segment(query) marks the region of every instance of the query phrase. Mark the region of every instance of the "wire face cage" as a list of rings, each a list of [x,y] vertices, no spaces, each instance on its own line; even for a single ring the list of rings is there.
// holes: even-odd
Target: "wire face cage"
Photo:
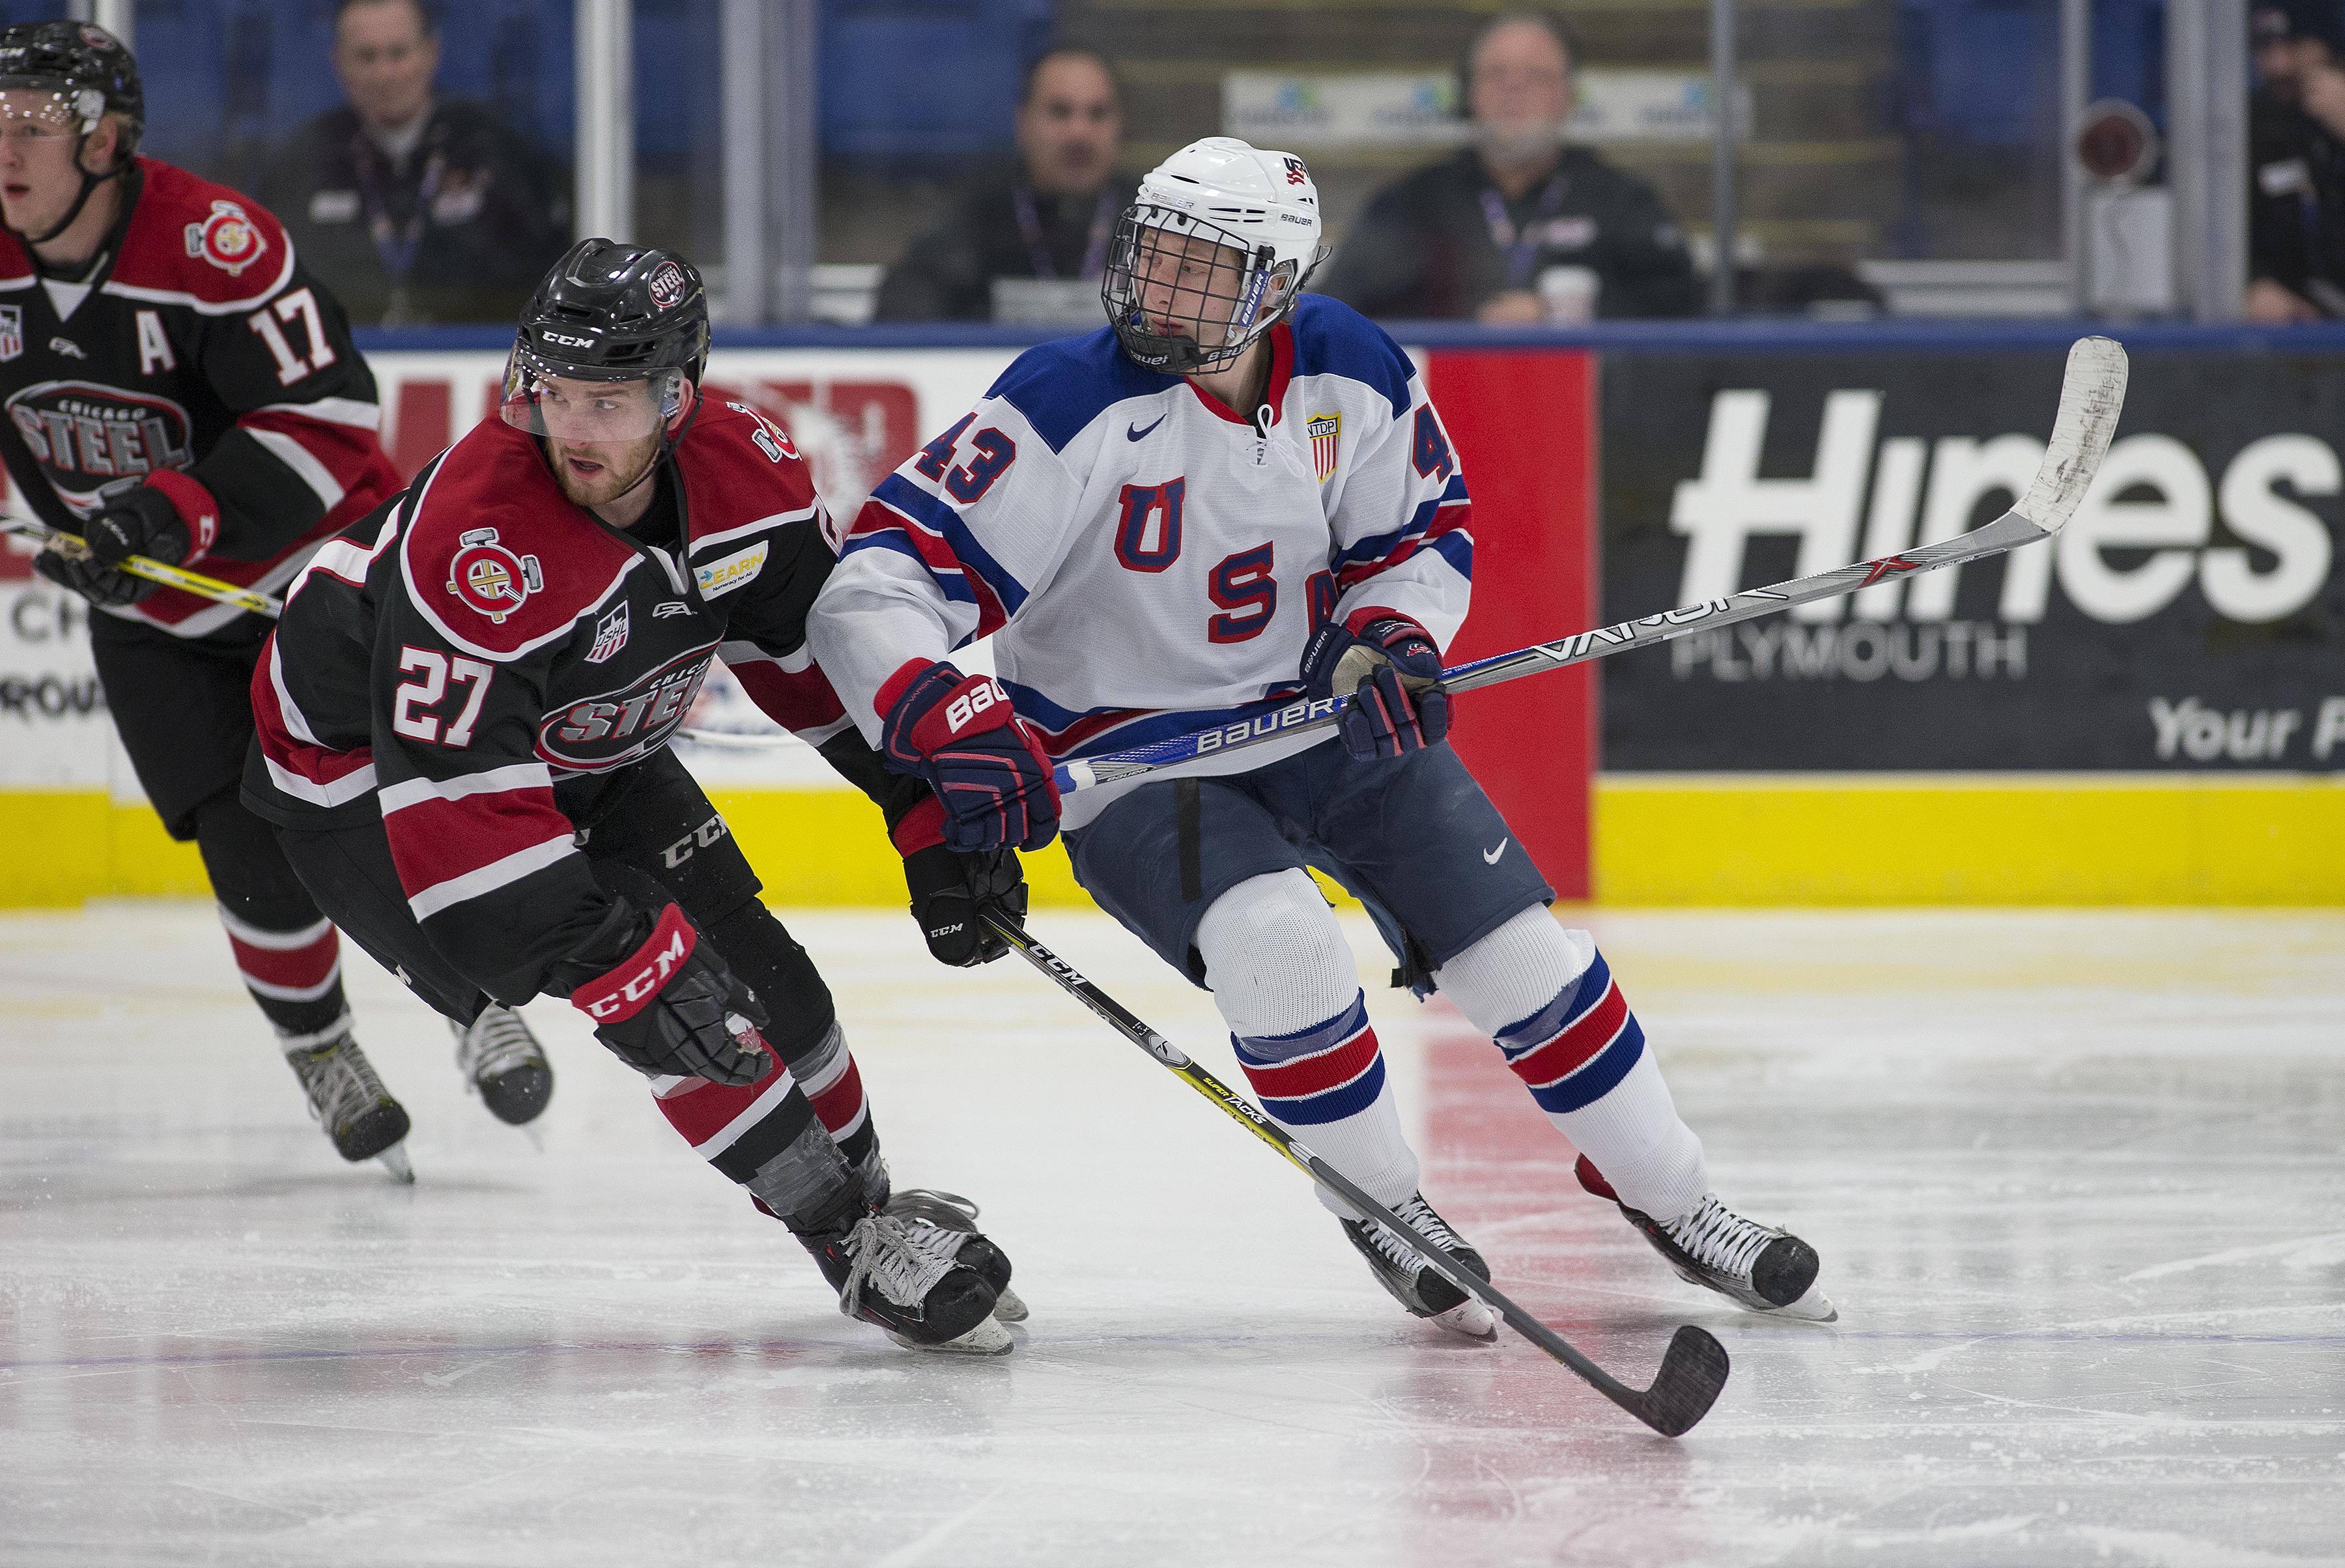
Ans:
[[[1166,206],[1141,202],[1128,209],[1119,222],[1102,280],[1101,299],[1120,341],[1135,361],[1152,369],[1178,373],[1216,369],[1233,361],[1275,321],[1280,311],[1264,307],[1291,300],[1294,289],[1294,262],[1277,262],[1270,246],[1254,249],[1233,231]]]

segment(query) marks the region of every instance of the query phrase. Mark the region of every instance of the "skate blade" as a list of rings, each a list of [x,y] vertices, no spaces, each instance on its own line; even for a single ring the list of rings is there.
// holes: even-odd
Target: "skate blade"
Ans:
[[[920,1343],[893,1330],[887,1330],[888,1338],[903,1348],[924,1352],[989,1357],[1008,1354],[1014,1346],[1008,1330],[990,1316],[956,1339],[938,1343]]]
[[[1448,1332],[1478,1343],[1493,1343],[1497,1339],[1497,1319],[1488,1307],[1477,1298],[1470,1298],[1429,1319],[1433,1325]]]
[[[1029,1318],[1029,1308],[1014,1290],[1006,1286],[1000,1292],[991,1315],[995,1321],[1004,1323],[1024,1322]]]
[[[1812,1284],[1798,1300],[1782,1307],[1768,1309],[1763,1316],[1819,1323],[1830,1323],[1839,1320],[1835,1306]]]
[[[412,1166],[402,1144],[394,1145],[378,1154],[375,1157],[384,1167],[395,1181],[403,1185],[414,1185],[416,1179]]]

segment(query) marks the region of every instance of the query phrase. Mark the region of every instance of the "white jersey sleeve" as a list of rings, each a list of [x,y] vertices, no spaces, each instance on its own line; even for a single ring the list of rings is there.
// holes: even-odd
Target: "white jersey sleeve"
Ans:
[[[1418,374],[1408,379],[1409,412],[1367,431],[1331,518],[1334,534],[1333,569],[1337,597],[1333,618],[1355,629],[1384,616],[1400,615],[1418,623],[1446,649],[1468,609],[1473,549],[1467,486],[1454,449]]]
[[[875,744],[880,728],[876,695],[895,671],[909,659],[943,659],[971,640],[992,634],[1017,618],[1031,596],[1047,584],[1063,555],[1064,542],[1082,514],[1082,484],[1062,453],[1036,433],[1020,409],[991,394],[879,484],[848,531],[840,560],[808,617],[808,639],[851,718]]]

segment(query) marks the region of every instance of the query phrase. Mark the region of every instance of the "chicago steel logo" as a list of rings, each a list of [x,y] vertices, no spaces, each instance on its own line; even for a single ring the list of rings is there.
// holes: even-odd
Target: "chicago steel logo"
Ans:
[[[10,423],[64,503],[79,515],[94,508],[100,487],[119,479],[137,479],[157,469],[183,469],[192,465],[191,422],[185,408],[168,398],[127,393],[114,388],[76,380],[40,382],[10,395],[5,405]]]
[[[186,252],[190,258],[200,257],[234,276],[261,257],[268,248],[266,239],[239,203],[217,199],[206,219],[185,226]]]
[[[452,558],[447,590],[471,608],[500,625],[524,603],[530,594],[542,590],[543,583],[539,559],[533,555],[519,555],[499,543],[495,528],[480,528],[459,535],[459,548]]]
[[[688,289],[683,270],[673,260],[662,263],[652,274],[648,282],[648,288],[653,302],[662,311],[672,309],[682,300]]]
[[[542,718],[535,750],[549,764],[581,772],[601,771],[626,764],[652,751],[685,721],[711,665],[714,643],[683,653],[624,687],[578,700]]]

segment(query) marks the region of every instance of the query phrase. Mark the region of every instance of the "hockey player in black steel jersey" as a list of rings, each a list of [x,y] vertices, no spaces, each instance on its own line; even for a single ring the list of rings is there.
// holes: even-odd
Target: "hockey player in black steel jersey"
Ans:
[[[113,36],[96,26],[50,21],[0,31],[0,453],[22,497],[45,523],[86,540],[87,555],[44,551],[36,569],[93,603],[92,646],[107,699],[142,786],[173,838],[198,843],[240,973],[303,1084],[312,1111],[346,1160],[380,1157],[401,1175],[407,1119],[351,1037],[335,934],[237,790],[252,728],[247,690],[267,621],[115,569],[136,554],[266,591],[281,586],[321,540],[397,489],[398,477],[379,445],[375,386],[336,302],[307,276],[272,216],[237,193],[136,153],[144,101],[135,61]],[[528,1122],[544,1106],[553,1083],[542,1053],[517,1017],[501,1010],[458,1032],[458,1063],[492,1110],[506,1122]]]
[[[445,1013],[467,1018],[489,1002],[566,994],[615,1054],[649,1077],[662,1110],[688,1143],[805,1242],[848,1311],[916,1347],[997,1353],[1011,1344],[995,1319],[1022,1317],[1001,1251],[973,1230],[974,1207],[934,1193],[894,1193],[829,992],[807,956],[758,900],[761,885],[704,792],[666,746],[719,655],[762,707],[879,803],[906,860],[915,911],[936,956],[960,964],[998,955],[973,917],[980,895],[1022,911],[1025,893],[1013,852],[962,856],[942,846],[942,809],[922,783],[888,770],[848,718],[805,646],[804,616],[835,562],[836,540],[806,467],[782,429],[746,407],[701,395],[709,328],[701,280],[686,262],[660,251],[588,239],[557,263],[524,311],[500,411],[421,472],[408,492],[321,549],[299,579],[252,687],[258,730],[245,798],[278,824],[290,861],[342,930]]]

